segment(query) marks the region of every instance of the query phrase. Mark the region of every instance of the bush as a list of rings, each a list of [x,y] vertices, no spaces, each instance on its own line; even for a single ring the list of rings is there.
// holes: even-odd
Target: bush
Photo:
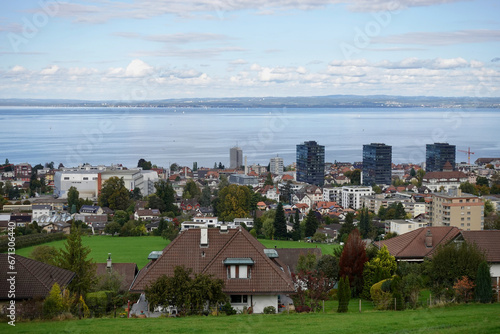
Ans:
[[[298,313],[308,313],[312,310],[311,309],[310,307],[306,305],[301,305],[303,306],[299,306],[295,307],[295,311]]]
[[[263,313],[266,314],[276,314],[276,308],[273,306],[268,306],[264,308]]]
[[[382,285],[389,279],[385,279],[373,285],[370,290],[371,297],[375,305],[375,308],[381,310],[385,310],[390,308],[393,300],[391,292],[386,292],[382,290]]]
[[[43,314],[46,319],[51,319],[60,314],[64,311],[63,301],[60,288],[58,284],[54,283],[47,297],[44,302],[43,307]]]
[[[113,293],[109,291],[99,291],[97,292],[88,293],[86,298],[88,307],[94,317],[99,317],[103,315],[107,312],[108,305],[111,305],[111,300]]]
[[[237,313],[237,311],[232,307],[230,303],[225,303],[221,310],[222,311],[226,313],[226,315],[233,315]]]

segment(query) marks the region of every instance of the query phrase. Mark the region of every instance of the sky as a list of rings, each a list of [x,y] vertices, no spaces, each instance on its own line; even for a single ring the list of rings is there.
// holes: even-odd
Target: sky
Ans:
[[[33,98],[137,101],[177,98],[295,96],[314,96],[343,94],[376,95],[500,97],[500,1],[414,0],[387,1],[377,0],[196,0],[78,0],[74,1],[46,0],[25,0],[20,1],[1,1],[0,10],[0,98]]]

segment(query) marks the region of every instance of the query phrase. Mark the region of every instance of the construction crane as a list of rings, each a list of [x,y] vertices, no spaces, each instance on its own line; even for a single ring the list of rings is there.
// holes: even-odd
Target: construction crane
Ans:
[[[475,153],[470,151],[470,147],[469,146],[467,151],[463,150],[456,150],[459,152],[467,153],[468,155],[468,165],[470,165],[470,160],[471,154],[475,154]]]

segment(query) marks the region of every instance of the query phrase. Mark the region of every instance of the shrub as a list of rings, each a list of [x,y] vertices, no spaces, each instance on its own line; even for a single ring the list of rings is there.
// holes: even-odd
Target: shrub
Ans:
[[[264,308],[263,313],[266,314],[276,314],[276,308],[273,306],[268,306]]]
[[[60,288],[58,283],[54,283],[47,297],[44,302],[43,307],[43,314],[45,318],[51,319],[58,315],[64,311],[63,301]]]
[[[295,309],[296,312],[299,313],[304,313],[302,312],[308,313],[312,310],[311,309],[310,307],[306,305],[301,305],[303,306],[297,306]]]
[[[475,294],[476,301],[483,303],[487,303],[491,302],[493,297],[493,293],[491,284],[491,280],[490,269],[486,261],[484,261],[479,264],[476,280]]]
[[[237,313],[237,311],[232,307],[230,303],[225,303],[221,310],[222,311],[226,313],[226,315],[233,315]]]
[[[344,313],[348,311],[348,305],[351,297],[351,293],[349,279],[346,275],[345,277],[341,277],[339,281],[338,296],[339,303],[338,307],[337,312],[342,313]]]
[[[382,285],[383,285],[385,281],[389,280],[390,279],[385,279],[373,285],[370,290],[371,297],[375,305],[375,308],[381,310],[385,310],[391,307],[392,300],[392,296],[391,292],[384,292],[382,289]]]

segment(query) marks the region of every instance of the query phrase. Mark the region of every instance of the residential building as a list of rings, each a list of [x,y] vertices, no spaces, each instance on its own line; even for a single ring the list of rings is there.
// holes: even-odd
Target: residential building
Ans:
[[[71,271],[47,264],[18,255],[11,255],[1,253],[0,256],[0,268],[4,269],[0,275],[0,302],[16,300],[16,308],[20,308],[21,305],[18,305],[21,301],[47,297],[54,283],[58,283],[63,290],[71,282],[75,275],[75,273]],[[15,262],[15,293],[10,296],[9,292],[11,284],[8,280],[7,269],[11,263],[12,257]]]
[[[464,173],[460,171],[453,171],[453,167],[448,160],[443,167],[443,171],[439,171],[427,172],[424,176],[422,180],[422,186],[425,186],[434,192],[442,191],[447,192],[452,189],[456,189],[459,188],[460,184],[468,181],[468,176]]]
[[[398,203],[402,203],[405,209],[407,204],[411,202],[411,197],[409,198],[399,196],[389,197],[384,196],[384,194],[374,194],[376,195],[361,196],[361,208],[363,206],[376,213],[380,210],[381,207],[388,208],[391,204]]]
[[[364,196],[369,196],[373,194],[372,186],[342,186],[342,199],[341,204],[344,209],[351,208],[355,210],[362,208],[362,202],[361,198]]]
[[[17,180],[30,181],[31,176],[32,172],[32,166],[28,163],[22,163],[14,166],[14,171],[15,177]]]
[[[474,195],[462,193],[460,189],[447,193],[436,193],[432,194],[432,206],[430,218],[432,226],[454,226],[463,230],[483,230],[484,224],[484,204],[481,198]]]
[[[426,257],[431,258],[438,247],[446,244],[455,238],[461,233],[459,228],[451,226],[441,226],[437,227],[433,226],[431,227],[425,227],[385,240],[375,242],[374,245],[380,249],[385,245],[391,255],[395,257],[397,261],[422,262]]]
[[[436,143],[432,144],[426,144],[426,172],[438,172],[443,171],[443,168],[448,161],[451,165],[453,169],[456,162],[456,149],[455,145],[450,145],[447,143]]]
[[[342,187],[324,187],[323,190],[323,201],[327,202],[331,201],[339,203],[341,203],[342,199]]]
[[[362,184],[370,186],[375,184],[380,185],[387,185],[391,184],[392,146],[381,143],[373,143],[369,144],[363,145],[363,159],[362,180]]]
[[[224,281],[223,293],[227,294],[232,306],[240,311],[244,308],[252,307],[254,313],[262,313],[265,307],[272,306],[279,310],[279,298],[295,292],[294,285],[289,274],[284,270],[285,266],[279,259],[278,253],[273,249],[267,251],[263,245],[243,228],[229,229],[222,227],[220,229],[212,228],[188,229],[182,232],[165,248],[160,256],[148,264],[140,271],[130,289],[131,292],[142,293],[146,287],[163,275],[172,276],[177,265],[192,269],[194,274],[208,274]],[[147,308],[143,310],[136,310],[136,312],[148,312]]]
[[[50,216],[52,212],[52,206],[50,205],[32,205],[32,222],[35,221],[37,221],[38,222],[41,217],[44,216]]]
[[[321,145],[318,145],[316,141],[308,141],[296,146],[296,177],[297,181],[322,186],[324,185],[325,163],[325,147]]]
[[[283,158],[279,157],[274,157],[270,159],[270,172],[273,174],[282,174],[284,170],[284,167]]]
[[[228,179],[229,183],[233,184],[244,185],[249,185],[254,186],[258,185],[259,181],[256,177],[248,175],[240,174],[231,174]]]
[[[423,220],[415,220],[408,219],[404,220],[390,220],[386,221],[385,226],[385,233],[396,233],[400,235],[413,231],[420,228],[428,226],[428,222]]]
[[[239,147],[234,147],[230,148],[230,169],[236,169],[241,167],[242,165],[243,167],[243,158],[242,149]]]

